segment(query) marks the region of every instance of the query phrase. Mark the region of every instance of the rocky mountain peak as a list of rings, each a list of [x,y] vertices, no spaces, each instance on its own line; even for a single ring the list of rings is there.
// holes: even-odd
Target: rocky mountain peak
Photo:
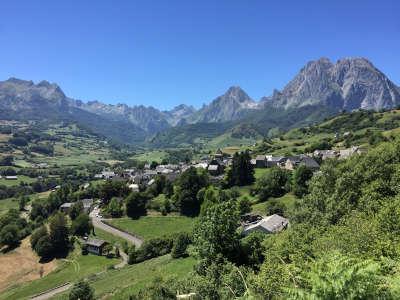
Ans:
[[[246,92],[238,86],[231,86],[225,93],[221,98],[227,98],[236,100],[240,102],[251,101],[253,100],[248,96]]]
[[[350,110],[362,108],[365,109],[373,109],[390,108],[396,106],[400,103],[400,95],[397,87],[380,71],[369,61],[364,58],[348,58],[340,59],[334,65],[328,58],[323,58],[308,63],[300,71],[298,75],[291,81],[285,87],[280,93],[274,93],[271,100],[274,106],[287,108],[300,107],[308,105],[323,104],[336,109],[345,109]]]

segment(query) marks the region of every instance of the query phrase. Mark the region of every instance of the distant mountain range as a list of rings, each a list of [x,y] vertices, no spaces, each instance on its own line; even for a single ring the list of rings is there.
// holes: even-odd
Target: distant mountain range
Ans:
[[[363,58],[346,58],[333,63],[325,57],[306,64],[295,78],[286,85],[282,91],[276,91],[270,96],[254,101],[238,86],[230,87],[226,92],[198,110],[184,104],[180,105],[169,111],[161,111],[155,108],[141,105],[131,107],[125,104],[110,105],[95,101],[85,102],[67,97],[58,85],[43,81],[37,84],[32,82],[13,78],[0,82],[0,119],[47,120],[53,121],[64,120],[75,122],[97,133],[121,142],[132,143],[143,143],[146,139],[152,143],[160,144],[158,137],[168,137],[173,139],[174,135],[183,134],[199,133],[203,127],[209,132],[211,127],[216,126],[222,130],[210,130],[216,134],[228,130],[238,132],[235,128],[257,130],[260,135],[266,135],[271,128],[285,129],[301,122],[295,115],[302,115],[304,123],[316,121],[330,113],[334,113],[340,110],[371,109],[375,110],[392,108],[400,105],[400,89],[370,62]]]

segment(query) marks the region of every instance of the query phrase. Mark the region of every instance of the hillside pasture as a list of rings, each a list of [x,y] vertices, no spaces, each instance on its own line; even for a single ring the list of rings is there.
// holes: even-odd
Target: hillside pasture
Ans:
[[[114,219],[108,222],[114,226],[138,236],[146,240],[148,239],[171,235],[175,233],[182,232],[190,232],[192,228],[195,219],[187,217],[181,216],[145,216],[135,220],[127,218]]]
[[[44,277],[45,276],[54,270],[57,266],[56,260],[46,263],[39,263],[39,257],[32,251],[28,237],[21,241],[21,245],[15,249],[5,254],[0,254],[0,292],[13,285],[22,284],[40,278],[40,272],[42,268]]]
[[[0,299],[9,300],[14,300],[27,298],[33,295],[43,292],[67,282],[75,282],[82,278],[92,275],[92,276],[100,272],[107,272],[108,267],[116,264],[120,261],[117,259],[109,259],[103,256],[91,255],[81,255],[79,247],[78,246],[72,254],[66,259],[57,260],[57,268],[44,277],[25,284],[18,284],[6,290],[0,295]]]
[[[167,255],[145,261],[141,263],[127,266],[119,270],[109,270],[101,275],[90,277],[90,284],[95,290],[95,299],[102,299],[125,300],[134,294],[160,278],[167,279],[181,278],[187,275],[192,271],[196,261],[194,258],[190,257],[178,259],[172,259],[170,255]],[[68,300],[68,293],[63,293],[51,299],[56,300]]]

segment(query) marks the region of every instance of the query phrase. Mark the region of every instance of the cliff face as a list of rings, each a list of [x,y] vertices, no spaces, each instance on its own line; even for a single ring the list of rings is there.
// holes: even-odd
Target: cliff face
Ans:
[[[363,58],[350,58],[342,59],[334,64],[324,57],[316,61],[312,61],[307,64],[291,82],[289,82],[281,92],[275,92],[273,96],[263,99],[264,102],[270,102],[275,106],[288,108],[299,107],[307,105],[321,104],[340,109],[352,110],[360,108],[365,109],[372,109],[376,110],[384,108],[391,108],[400,104],[400,95],[398,87],[387,78],[383,73],[373,66],[371,62]]]

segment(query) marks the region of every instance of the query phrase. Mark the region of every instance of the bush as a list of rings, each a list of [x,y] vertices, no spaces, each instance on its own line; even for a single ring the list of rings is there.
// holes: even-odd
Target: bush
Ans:
[[[30,238],[31,248],[34,249],[36,248],[37,243],[41,237],[48,235],[47,228],[43,225],[35,230],[32,234]]]
[[[146,205],[147,199],[144,194],[136,192],[132,192],[126,199],[126,215],[132,218],[138,218],[141,216],[146,215],[147,211],[146,209]]]
[[[136,257],[137,257],[136,253],[136,249],[135,245],[133,245],[129,248],[128,253],[128,264],[134,264],[136,261]]]
[[[0,245],[6,245],[10,247],[13,247],[18,245],[20,240],[20,235],[18,226],[13,224],[10,224],[3,227],[0,232]]]
[[[9,156],[5,156],[1,158],[0,159],[0,166],[12,166],[13,160],[13,156],[7,155]]]
[[[138,250],[131,248],[129,254],[129,263],[137,263],[153,258],[164,255],[172,251],[173,243],[173,239],[168,237],[162,238],[156,238],[145,241]]]
[[[176,237],[173,242],[173,246],[171,252],[172,259],[173,258],[177,258],[184,257],[187,255],[186,250],[191,241],[190,236],[186,233],[179,233]]]
[[[85,281],[81,280],[79,282],[75,283],[69,295],[69,300],[91,300],[95,299],[94,296],[94,292],[93,288]]]
[[[71,231],[74,235],[82,236],[87,235],[89,234],[93,227],[90,219],[88,215],[84,213],[82,213],[72,222]]]
[[[261,201],[266,201],[270,197],[280,197],[284,195],[289,189],[288,184],[290,178],[290,174],[285,170],[275,167],[269,170],[266,174],[257,180],[256,187],[259,197]]]
[[[28,141],[24,138],[20,137],[14,137],[9,140],[9,143],[13,144],[13,145],[21,147],[26,146],[28,145]]]
[[[117,199],[117,198],[113,197],[108,205],[106,209],[106,212],[112,216],[110,217],[116,218],[121,217],[123,213],[123,210],[121,202]]]
[[[47,259],[52,257],[53,255],[53,246],[50,239],[49,235],[45,234],[47,235],[40,237],[35,246],[35,250],[38,255],[39,256],[43,259]]]
[[[277,214],[281,216],[285,216],[285,212],[286,208],[285,203],[284,205],[281,201],[274,199],[270,200],[269,200],[266,205],[266,214],[269,215]]]
[[[86,243],[83,243],[81,246],[81,254],[83,255],[87,255],[88,253],[88,248]]]

